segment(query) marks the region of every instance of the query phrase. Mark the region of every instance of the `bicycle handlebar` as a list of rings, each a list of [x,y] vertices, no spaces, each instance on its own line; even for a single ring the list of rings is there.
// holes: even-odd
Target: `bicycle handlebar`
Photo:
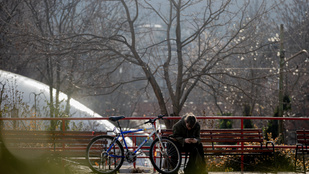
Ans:
[[[156,118],[152,119],[150,119],[146,122],[143,124],[151,123],[152,124],[158,119],[165,119],[162,117],[166,117],[166,115],[160,115]]]

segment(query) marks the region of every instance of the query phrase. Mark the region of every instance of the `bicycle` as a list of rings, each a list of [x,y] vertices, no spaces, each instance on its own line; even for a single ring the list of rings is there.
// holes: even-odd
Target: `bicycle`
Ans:
[[[158,172],[168,174],[172,173],[178,170],[181,164],[181,153],[174,142],[167,137],[160,137],[157,130],[156,131],[155,123],[157,119],[163,119],[164,115],[159,115],[157,118],[151,119],[143,124],[151,124],[151,127],[144,129],[132,130],[126,131],[122,131],[119,120],[125,118],[124,116],[113,116],[109,117],[109,120],[116,121],[118,125],[118,130],[116,126],[114,130],[116,135],[114,136],[103,135],[93,138],[87,147],[86,154],[86,158],[89,165],[92,170],[97,173],[105,174],[109,174],[118,171],[126,158],[126,162],[132,163],[136,161],[137,153],[146,142],[155,134],[156,139],[152,143],[150,147],[149,153],[149,157],[151,162],[153,166]],[[148,137],[137,147],[135,151],[129,151],[124,135],[129,133],[133,133],[148,130],[152,130]],[[124,153],[123,145],[119,142],[120,138],[122,140],[126,150]]]

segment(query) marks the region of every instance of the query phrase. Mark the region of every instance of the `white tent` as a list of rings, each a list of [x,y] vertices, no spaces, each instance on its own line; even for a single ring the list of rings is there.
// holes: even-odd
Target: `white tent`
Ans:
[[[49,87],[45,84],[35,80],[13,73],[1,70],[0,71],[0,91],[4,91],[3,99],[5,99],[1,105],[1,110],[9,108],[9,110],[13,110],[14,107],[19,110],[18,117],[25,117],[22,115],[24,108],[30,108],[35,111],[38,116],[36,117],[47,117],[49,109],[43,109],[48,108],[47,103],[49,100]],[[73,117],[101,117],[101,116],[74,99],[70,99],[70,116]],[[115,127],[112,123],[107,120],[97,120],[95,124],[89,125],[90,123],[86,121],[83,121],[83,124],[90,129],[93,128],[99,131],[112,131]],[[137,165],[144,166],[146,161],[150,165],[150,161],[147,159],[141,158],[143,159],[137,158]],[[17,113],[7,112],[3,112],[2,117],[11,117]],[[60,101],[66,101],[67,95],[61,92],[59,98]],[[126,142],[128,143],[128,146],[132,146],[133,144],[130,138],[126,138]],[[31,118],[31,114],[27,113],[26,116]],[[145,156],[145,154],[143,153],[140,155]],[[56,93],[54,88],[54,94]],[[95,128],[93,125],[97,125]]]
[[[46,84],[40,82],[17,74],[1,70],[0,71],[0,90],[4,92],[2,98],[4,99],[1,105],[1,110],[6,109],[7,112],[3,112],[2,115],[4,117],[31,117],[35,112],[36,117],[48,117],[49,114],[48,103],[50,95],[49,88]],[[101,117],[101,116],[74,99],[70,99],[70,117]],[[113,124],[106,120],[97,120],[96,123],[96,129],[102,131],[108,131],[113,130],[114,126]],[[67,99],[67,95],[61,92],[59,98],[60,101],[62,101],[62,108],[64,108],[65,102]],[[33,112],[25,114],[26,109],[34,111]],[[84,124],[89,124],[89,121],[83,121]],[[14,112],[13,109],[18,110],[18,112]],[[89,125],[88,125],[88,128],[94,127]],[[54,88],[54,95],[56,90]]]

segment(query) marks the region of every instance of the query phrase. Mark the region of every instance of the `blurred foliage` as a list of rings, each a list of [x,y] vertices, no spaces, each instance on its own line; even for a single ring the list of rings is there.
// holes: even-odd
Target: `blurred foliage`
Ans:
[[[245,104],[244,106],[243,115],[246,116],[252,116],[251,107],[249,104]],[[244,128],[253,128],[253,124],[251,120],[247,119],[245,119],[243,120]]]
[[[219,128],[222,129],[232,129],[233,125],[233,123],[231,119],[220,119],[219,122]],[[226,145],[232,145],[237,143],[225,142],[220,142],[217,144]],[[232,113],[222,113],[222,116],[232,116]]]
[[[91,173],[91,170],[87,167],[81,165],[77,163],[69,162],[63,158],[55,156],[49,155],[44,155],[35,158],[31,157],[25,158],[20,158],[15,156],[5,147],[3,143],[0,143],[0,168],[2,174],[80,174]]]
[[[269,172],[290,171],[294,171],[294,160],[295,152],[290,149],[282,149],[278,151],[277,151],[275,155],[276,155],[276,159],[275,161],[273,156],[263,155],[244,155],[244,171],[248,171]],[[208,171],[221,172],[226,172],[241,171],[241,157],[239,156],[231,155],[229,156],[228,155],[221,157],[215,156],[207,157],[207,165]],[[302,168],[302,164],[300,162],[296,165],[301,168]]]
[[[272,135],[272,137],[278,137],[279,135],[278,129],[279,127],[279,121],[277,120],[269,120],[267,126],[266,131],[265,129],[266,133],[267,134],[271,133]],[[284,95],[283,100],[283,111],[285,112],[291,110],[291,104],[290,97],[288,95]],[[279,115],[279,107],[277,107],[275,112],[273,116],[276,117],[280,116]]]
[[[255,172],[253,171],[264,172],[294,172],[295,168],[294,169],[295,159],[295,149],[284,148],[286,149],[276,149],[275,158],[276,158],[274,161],[274,157],[270,155],[244,155],[244,171],[248,171]],[[228,172],[241,171],[241,157],[233,155],[227,155],[225,156],[209,156],[206,158],[208,171],[219,172]],[[296,168],[301,171],[304,171],[302,161],[298,159],[296,162]],[[275,143],[275,144],[279,141],[278,138],[272,139],[272,135],[270,132],[268,135],[269,139]],[[307,172],[309,169],[309,161],[306,159],[306,164]],[[258,145],[258,143],[247,143],[244,145]],[[283,146],[283,144],[279,144]]]
[[[222,129],[226,129],[224,128],[228,129],[231,129],[233,124],[232,120],[230,119],[220,119],[219,122],[219,128]],[[222,113],[222,114],[218,116],[230,116],[233,114],[231,113]]]

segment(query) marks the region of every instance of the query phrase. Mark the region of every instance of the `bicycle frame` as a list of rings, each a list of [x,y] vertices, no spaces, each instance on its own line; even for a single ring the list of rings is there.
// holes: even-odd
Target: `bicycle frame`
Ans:
[[[160,141],[161,144],[161,139],[157,132],[156,128],[155,127],[153,123],[152,126],[152,127],[141,129],[125,131],[122,131],[121,127],[119,125],[120,133],[116,134],[116,135],[111,145],[107,151],[106,153],[108,154],[108,153],[112,148],[114,145],[114,144],[119,138],[121,136],[124,142],[125,148],[127,151],[128,152],[129,150],[126,142],[125,137],[124,135],[126,134],[138,132],[150,130],[154,130],[149,134],[149,136],[145,138],[145,139],[137,148],[133,153],[136,154],[138,150],[140,150],[143,145],[155,134],[155,135]],[[110,154],[109,156],[116,157],[118,157],[125,158],[125,156],[118,156]]]
[[[149,153],[149,159],[153,166],[155,171],[156,170],[162,173],[170,174],[176,172],[179,168],[181,164],[181,154],[176,144],[172,140],[167,137],[161,137],[159,132],[156,128],[156,121],[159,119],[163,119],[164,115],[160,115],[157,117],[143,123],[146,124],[150,123],[151,125],[146,128],[133,130],[123,131],[118,121],[126,117],[124,116],[110,116],[109,120],[117,122],[118,126],[115,126],[114,130],[115,136],[103,135],[98,136],[92,139],[90,143],[88,144],[86,152],[86,158],[88,163],[91,170],[97,173],[108,174],[114,173],[120,169],[123,164],[125,160],[129,163],[134,163],[134,167],[137,159],[137,155],[139,150],[148,142],[151,137],[155,138],[154,139],[150,146]],[[124,136],[129,137],[128,134],[142,131],[150,134],[144,136],[146,137],[138,146],[133,144],[133,150],[129,150],[128,144]],[[121,142],[118,140],[124,140]],[[126,152],[123,150],[126,149]]]

